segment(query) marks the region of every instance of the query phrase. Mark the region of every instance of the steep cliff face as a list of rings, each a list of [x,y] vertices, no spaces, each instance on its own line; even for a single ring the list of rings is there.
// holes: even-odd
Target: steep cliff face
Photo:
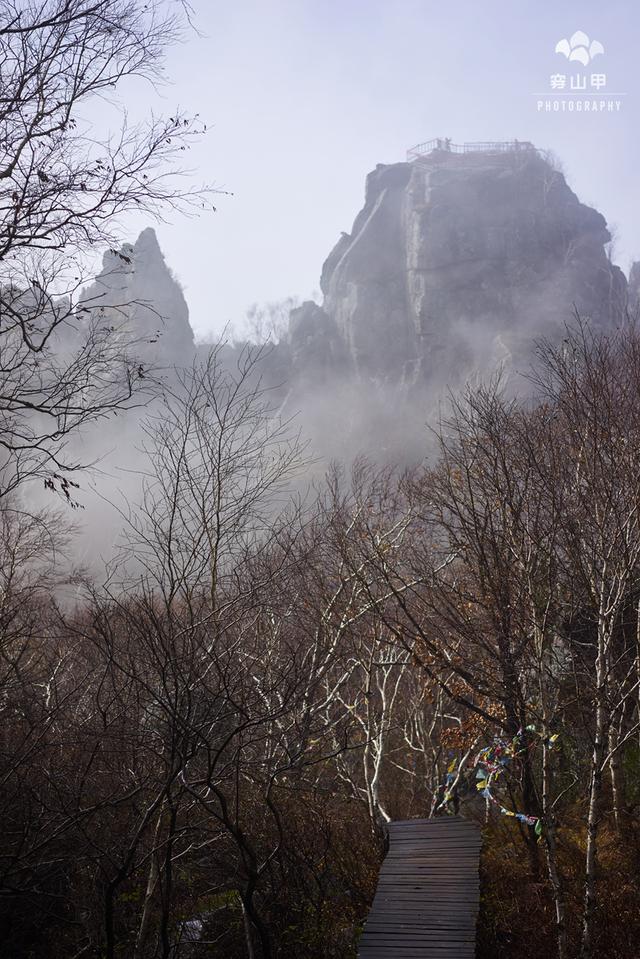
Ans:
[[[83,294],[82,305],[98,318],[106,317],[118,327],[123,326],[140,343],[137,351],[149,361],[162,366],[180,365],[191,361],[194,349],[193,333],[189,321],[189,311],[182,291],[166,264],[154,230],[148,227],[139,236],[134,245],[126,244],[118,251],[112,250],[105,253],[101,272]]]
[[[640,289],[639,267],[631,275],[629,289],[623,273],[607,259],[606,245],[610,239],[604,216],[579,201],[562,176],[536,149],[459,153],[437,150],[413,161],[379,166],[367,177],[365,202],[349,234],[344,232],[324,263],[321,276],[322,304],[307,302],[291,312],[288,339],[272,352],[266,371],[267,380],[292,386],[288,397],[298,406],[303,405],[302,390],[334,389],[337,379],[392,388],[395,396],[425,388],[435,397],[445,387],[457,387],[476,372],[486,374],[501,364],[513,369],[528,365],[535,337],[557,334],[576,310],[604,327],[616,321]],[[131,330],[145,341],[149,359],[162,365],[190,363],[195,348],[184,295],[166,265],[153,230],[146,229],[134,244],[106,254],[102,272],[83,299],[93,310],[108,309],[117,319],[126,314]]]
[[[484,378],[501,365],[511,370],[529,367],[535,338],[559,335],[576,310],[604,328],[617,321],[640,292],[640,265],[633,268],[629,283],[607,256],[608,231],[603,215],[580,202],[561,174],[536,150],[529,147],[495,152],[456,153],[438,149],[413,161],[377,167],[367,178],[365,202],[349,234],[343,233],[321,270],[322,305],[308,301],[290,312],[288,335],[265,354],[261,369],[263,381],[287,416],[295,414],[322,461],[361,451],[395,460],[424,453],[425,423],[432,422],[445,389],[457,389],[477,373]],[[85,304],[125,323],[142,342],[148,360],[162,366],[189,364],[196,349],[182,292],[166,265],[153,230],[144,230],[135,244],[106,254],[103,271],[85,295]],[[230,343],[220,356],[233,369],[238,346]]]
[[[579,201],[562,176],[534,149],[459,154],[436,151],[416,161],[377,167],[367,178],[365,204],[349,234],[343,234],[323,266],[321,285],[324,296],[322,325],[334,323],[358,378],[396,383],[441,385],[453,384],[476,369],[486,371],[502,361],[516,366],[530,356],[532,337],[551,334],[571,318],[574,308],[603,326],[615,321],[626,303],[626,281],[621,271],[609,262],[604,245],[611,239],[602,215]]]
[[[575,308],[605,328],[619,319],[625,308],[640,309],[640,263],[634,265],[628,281],[607,257],[608,230],[601,214],[580,202],[562,177],[536,150],[528,149],[495,153],[456,154],[440,150],[414,161],[378,167],[367,177],[365,202],[349,234],[343,234],[323,265],[321,281],[323,303],[306,302],[290,312],[288,335],[265,351],[259,372],[261,385],[270,389],[270,400],[309,439],[313,464],[301,479],[322,475],[330,459],[349,462],[361,452],[382,463],[408,463],[429,453],[427,425],[435,422],[446,387],[457,389],[476,372],[485,377],[501,363],[511,370],[530,366],[534,337],[559,335]],[[188,365],[201,347],[195,346],[184,295],[165,262],[153,230],[145,230],[134,244],[105,254],[102,272],[83,296],[78,326],[92,313],[100,322],[125,326],[138,341],[138,353],[157,367]],[[153,408],[147,407],[82,438],[82,456],[100,460],[100,485],[112,482],[134,502],[139,493],[136,467],[139,463],[140,420]],[[101,498],[93,499],[84,540],[88,556],[95,554],[96,542],[107,556],[120,523]],[[220,353],[221,362],[235,371],[242,344],[228,343]]]
[[[637,317],[640,312],[640,261],[636,261],[631,264],[628,282],[628,306],[630,314]]]

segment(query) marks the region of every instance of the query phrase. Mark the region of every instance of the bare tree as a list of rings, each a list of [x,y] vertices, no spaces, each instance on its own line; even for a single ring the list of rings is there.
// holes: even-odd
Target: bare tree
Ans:
[[[302,447],[294,433],[274,415],[259,380],[260,349],[245,348],[232,369],[225,366],[223,345],[178,375],[178,385],[165,393],[163,406],[145,423],[145,449],[149,462],[140,505],[126,512],[128,527],[124,549],[116,562],[120,587],[108,586],[110,601],[122,608],[121,591],[133,593],[131,603],[125,605],[129,632],[139,635],[132,649],[145,651],[135,666],[118,665],[122,673],[136,676],[166,730],[162,753],[170,758],[171,779],[187,795],[199,818],[200,848],[217,843],[224,854],[225,887],[237,889],[245,916],[248,951],[270,956],[270,935],[256,902],[259,886],[283,843],[283,830],[275,795],[279,781],[310,760],[305,751],[321,718],[312,719],[314,657],[302,645],[296,650],[280,617],[287,615],[286,574],[294,564],[291,554],[297,520],[289,505],[291,480],[302,463]],[[156,891],[158,871],[152,860],[136,950],[140,955],[148,932],[151,901]],[[163,936],[163,955],[168,955],[169,937]],[[155,842],[168,840],[159,833]]]
[[[595,913],[597,900],[598,838],[602,816],[603,773],[613,759],[614,795],[617,787],[615,758],[624,741],[618,727],[636,683],[624,682],[622,691],[616,681],[619,663],[615,640],[625,611],[636,590],[640,555],[640,504],[637,493],[637,455],[640,422],[636,388],[640,369],[640,347],[635,329],[623,330],[609,337],[596,333],[582,322],[569,330],[561,347],[545,343],[540,348],[542,363],[537,382],[554,407],[554,421],[551,433],[562,448],[566,481],[563,513],[559,520],[563,550],[574,581],[580,585],[586,615],[593,628],[594,639],[581,643],[586,667],[582,675],[592,688],[592,706],[585,714],[592,744],[589,779],[584,903],[582,921],[581,957],[587,959],[593,954]],[[633,657],[629,658],[629,676],[633,675]]]
[[[43,476],[50,487],[69,493],[65,472],[80,465],[65,449],[66,439],[84,425],[130,405],[141,388],[149,385],[126,322],[127,304],[123,304],[123,323],[106,322],[99,300],[76,307],[77,294],[90,266],[93,245],[115,245],[119,218],[128,211],[142,211],[158,217],[165,208],[204,204],[205,193],[184,186],[176,176],[176,163],[203,125],[178,112],[172,117],[131,124],[116,98],[132,76],[161,81],[164,47],[181,39],[181,5],[120,0],[4,0],[0,5],[0,421],[0,495],[5,495],[28,477]],[[99,103],[119,126],[112,132],[86,120]]]

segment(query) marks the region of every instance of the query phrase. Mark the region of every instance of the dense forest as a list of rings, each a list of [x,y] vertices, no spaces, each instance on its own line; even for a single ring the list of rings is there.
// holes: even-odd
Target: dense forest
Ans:
[[[285,497],[285,484],[300,464],[300,448],[269,415],[266,399],[248,378],[252,359],[235,379],[209,362],[182,375],[182,388],[146,426],[149,467],[143,504],[128,515],[125,545],[104,586],[84,584],[73,608],[55,599],[67,578],[59,515],[30,516],[6,501],[2,512],[2,922],[12,955],[243,955],[350,956],[371,897],[382,852],[385,820],[460,811],[485,825],[480,955],[573,956],[581,938],[584,955],[626,956],[637,925],[640,575],[640,338],[633,327],[606,338],[578,324],[559,347],[540,346],[536,403],[505,401],[497,385],[461,397],[439,434],[435,465],[401,473],[357,464],[349,474],[335,468],[322,488],[302,502]],[[476,771],[488,768],[497,744],[510,759],[488,783]]]
[[[209,192],[181,188],[166,172],[199,127],[184,116],[126,129],[107,143],[82,131],[73,120],[79,105],[135,75],[155,76],[166,45],[178,35],[182,7],[121,0],[50,0],[25,4],[2,2],[0,133],[0,823],[0,942],[9,959],[354,957],[385,848],[387,821],[459,813],[483,828],[478,957],[631,957],[640,931],[640,485],[640,334],[633,319],[606,333],[576,314],[559,342],[541,341],[521,400],[504,390],[500,377],[452,398],[439,426],[425,435],[425,462],[412,468],[381,467],[362,459],[329,467],[322,482],[303,484],[313,455],[291,423],[279,421],[259,377],[265,348],[246,346],[231,369],[220,344],[168,378],[144,365],[124,317],[120,327],[77,304],[87,246],[113,244],[122,211],[208,203]],[[103,576],[76,569],[73,554],[76,490],[85,475],[74,437],[136,406],[144,461],[141,496],[120,511],[123,534]]]

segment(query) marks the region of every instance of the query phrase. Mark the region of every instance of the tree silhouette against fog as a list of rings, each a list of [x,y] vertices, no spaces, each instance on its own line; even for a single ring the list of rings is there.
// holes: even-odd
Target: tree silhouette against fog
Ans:
[[[168,118],[149,117],[132,124],[120,102],[129,80],[137,77],[152,83],[162,81],[164,48],[180,39],[185,15],[180,4],[115,0],[4,0],[0,5],[0,429],[1,467],[0,497],[31,476],[43,477],[47,485],[69,495],[68,471],[82,464],[65,450],[68,437],[84,425],[124,409],[143,398],[150,383],[127,322],[130,304],[119,304],[120,321],[106,320],[99,296],[77,308],[78,294],[96,249],[117,245],[119,218],[125,213],[142,212],[159,217],[165,209],[203,206],[205,193],[179,182],[176,164],[202,125],[180,112]],[[91,120],[98,106],[112,115],[115,129],[103,129]]]

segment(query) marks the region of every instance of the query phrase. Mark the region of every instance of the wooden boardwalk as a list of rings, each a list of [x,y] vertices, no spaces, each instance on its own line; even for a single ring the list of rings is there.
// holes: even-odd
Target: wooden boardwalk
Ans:
[[[381,869],[376,894],[359,944],[358,959],[472,959],[475,955],[475,931],[479,902],[479,864],[481,837],[479,827],[459,816],[393,822],[389,824],[389,849]]]

